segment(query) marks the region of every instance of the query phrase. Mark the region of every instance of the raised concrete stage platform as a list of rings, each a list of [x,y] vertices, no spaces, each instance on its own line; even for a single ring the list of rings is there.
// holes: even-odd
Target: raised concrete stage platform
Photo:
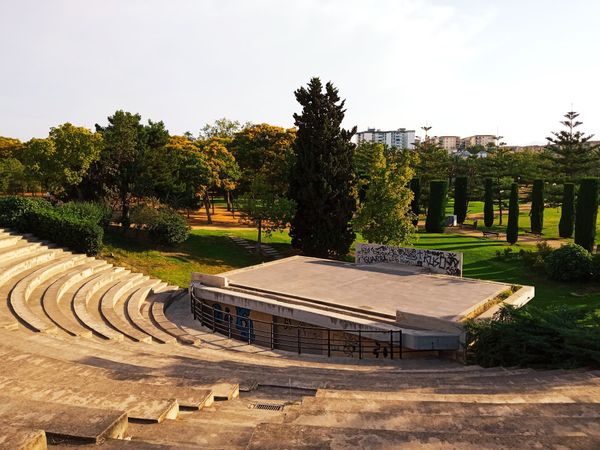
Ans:
[[[403,330],[403,347],[416,350],[459,350],[461,344],[462,324],[466,319],[478,317],[503,303],[521,306],[533,298],[534,288],[527,286],[515,286],[508,284],[434,273],[421,267],[385,262],[370,264],[360,264],[296,256],[280,260],[224,273],[218,276],[194,274],[191,289],[194,296],[210,305],[214,302],[245,308],[258,313],[320,327],[334,329],[343,328],[351,333],[360,330]]]

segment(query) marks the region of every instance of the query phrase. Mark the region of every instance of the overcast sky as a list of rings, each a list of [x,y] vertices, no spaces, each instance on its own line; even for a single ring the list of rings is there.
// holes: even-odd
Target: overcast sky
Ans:
[[[346,127],[393,129],[404,127],[418,130],[427,123],[433,127],[430,134],[443,135],[502,134],[508,144],[544,143],[549,132],[560,128],[561,116],[572,107],[581,114],[582,130],[600,135],[600,1],[590,0],[235,0],[0,0],[0,135],[26,139],[46,136],[49,128],[67,121],[91,128],[119,108],[140,113],[144,119],[163,120],[173,135],[191,130],[195,135],[203,124],[224,116],[238,121],[293,126],[292,114],[299,109],[292,92],[315,75],[336,85],[347,102]]]

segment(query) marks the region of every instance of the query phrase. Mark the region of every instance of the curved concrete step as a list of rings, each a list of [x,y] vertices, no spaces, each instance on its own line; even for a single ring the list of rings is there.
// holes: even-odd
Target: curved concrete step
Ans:
[[[139,274],[135,274],[122,281],[110,289],[101,297],[100,310],[103,317],[115,330],[132,339],[139,342],[152,342],[151,336],[142,332],[130,324],[125,317],[125,312],[119,314],[118,309],[123,310],[126,299],[136,290],[149,281],[149,277]],[[156,285],[156,279],[151,282]]]
[[[46,436],[43,430],[36,429],[16,428],[12,426],[4,424],[0,424],[0,449],[25,450],[47,450],[47,445]]]
[[[0,424],[44,430],[49,442],[56,440],[60,442],[66,441],[84,443],[97,443],[106,438],[122,438],[127,430],[127,414],[123,411],[89,408],[79,406],[61,405],[55,403],[29,400],[25,401],[21,398],[15,398],[0,394]]]
[[[100,316],[99,309],[99,299],[95,301],[96,293],[103,294],[102,289],[108,289],[120,279],[130,274],[130,272],[122,268],[118,267],[95,276],[80,288],[73,298],[73,309],[78,320],[93,332],[106,339],[123,340],[123,335],[116,332],[105,324]]]
[[[71,302],[76,291],[70,292],[72,288],[79,288],[86,280],[99,272],[107,271],[111,269],[112,265],[100,260],[92,260],[76,267],[51,284],[42,297],[42,305],[45,313],[56,325],[69,334],[73,336],[92,337],[92,332],[79,323],[73,313],[71,306]]]
[[[8,304],[8,298],[14,286],[20,279],[38,268],[38,266],[52,260],[59,255],[63,253],[60,249],[46,249],[40,246],[40,250],[19,258],[3,261],[0,265],[0,328],[11,329],[15,329],[19,327],[19,322],[9,309]]]
[[[86,255],[67,255],[58,257],[56,261],[47,264],[23,278],[16,284],[10,294],[9,299],[10,304],[16,315],[32,329],[39,332],[51,332],[56,330],[56,326],[46,316],[42,317],[36,315],[28,305],[28,299],[33,290],[47,279],[53,276],[71,268],[86,258]]]
[[[149,308],[149,316],[155,325],[166,333],[176,338],[178,342],[187,345],[198,345],[202,342],[196,337],[191,335],[169,320],[165,315],[165,310],[173,295],[177,295],[179,291],[166,291],[155,295],[151,298],[151,302]]]
[[[12,247],[13,246],[22,239],[21,236],[16,235],[4,234],[0,236],[0,248]]]
[[[85,388],[77,389],[62,385],[48,384],[47,381],[28,378],[27,380],[13,378],[0,375],[0,387],[2,394],[17,398],[21,398],[25,401],[29,400],[50,402],[65,405],[78,406],[85,405],[85,407],[125,411],[129,419],[160,423],[165,419],[176,419],[179,411],[178,402],[174,399],[162,399],[155,396],[147,397],[129,393],[125,394],[108,391],[97,391]]]
[[[142,308],[144,308],[147,314],[149,304],[146,300],[150,292],[155,292],[161,288],[163,288],[162,283],[157,286],[145,285],[136,290],[126,301],[126,308],[127,316],[134,325],[143,332],[147,334],[160,343],[176,343],[177,339],[173,336],[165,332],[161,329],[154,325],[149,316],[142,314]]]

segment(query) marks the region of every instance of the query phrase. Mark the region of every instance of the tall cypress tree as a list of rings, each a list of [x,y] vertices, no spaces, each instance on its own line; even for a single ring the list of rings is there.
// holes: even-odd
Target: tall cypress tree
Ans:
[[[575,225],[575,243],[581,246],[591,252],[593,249],[596,231],[596,224],[598,208],[598,196],[599,182],[598,178],[591,177],[582,179],[580,185],[577,197],[577,201]]]
[[[444,180],[432,180],[430,184],[429,198],[427,215],[426,219],[425,228],[428,233],[443,233],[445,228],[445,211],[447,200],[448,182]]]
[[[410,188],[413,193],[413,199],[410,206],[412,213],[416,216],[413,220],[413,225],[416,226],[418,225],[418,221],[419,215],[421,211],[420,205],[421,195],[421,189],[420,178],[413,178],[410,183]]]
[[[506,239],[511,245],[516,243],[518,239],[519,206],[518,189],[518,183],[512,183],[509,201],[509,214],[506,232]]]
[[[468,206],[468,179],[464,176],[459,176],[461,177],[456,177],[455,182],[454,208],[453,211],[457,218],[457,223],[462,224],[466,218]]]
[[[485,226],[489,228],[493,225],[494,221],[494,211],[493,206],[494,202],[493,193],[493,180],[490,178],[486,178],[485,181],[484,211],[484,222]]]
[[[352,164],[353,146],[350,140],[357,130],[355,126],[351,131],[340,128],[345,115],[344,100],[340,99],[337,89],[329,82],[324,87],[317,77],[311,79],[307,86],[299,88],[295,93],[295,97],[302,107],[302,113],[293,115],[298,129],[294,145],[295,161],[290,178],[290,196],[296,203],[297,207],[290,231],[293,247],[300,249],[305,255],[339,258],[347,254],[355,236],[351,224],[351,220],[356,209],[356,200],[354,196],[355,181]]]
[[[541,234],[543,229],[544,203],[544,180],[534,180],[532,194],[532,201],[530,214],[531,228],[531,232]]]
[[[563,187],[563,196],[561,210],[561,215],[559,223],[559,236],[563,238],[571,238],[573,234],[575,215],[574,217],[575,209],[575,187],[573,183],[565,183]]]

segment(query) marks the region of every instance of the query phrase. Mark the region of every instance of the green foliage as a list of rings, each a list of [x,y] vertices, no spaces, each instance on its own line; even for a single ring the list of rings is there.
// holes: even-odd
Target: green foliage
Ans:
[[[19,231],[29,232],[41,238],[48,239],[57,244],[66,246],[75,251],[85,253],[89,255],[95,255],[101,250],[102,246],[103,230],[99,225],[71,214],[67,211],[61,211],[58,209],[42,209],[35,211],[28,211],[24,213],[19,222],[18,227]]]
[[[563,238],[571,238],[574,230],[575,214],[575,185],[572,183],[565,183],[563,187],[563,194],[561,210],[561,215],[559,223],[559,236]]]
[[[171,246],[185,242],[188,238],[190,228],[187,224],[186,220],[174,210],[167,208],[163,208],[158,211],[158,214],[154,223],[150,225],[149,232],[151,239],[159,243]]]
[[[108,227],[112,218],[112,209],[106,204],[98,202],[78,202],[73,201],[63,204],[58,208],[59,212],[63,213],[69,216],[74,217],[100,225],[104,228]]]
[[[545,262],[546,260],[554,250],[546,241],[536,243],[536,250],[525,250],[523,249],[519,250],[519,256],[525,265],[529,268],[537,272],[545,272]]]
[[[413,194],[413,198],[411,201],[410,208],[413,215],[413,220],[412,222],[415,227],[418,225],[419,216],[421,212],[421,202],[420,198],[421,196],[421,182],[420,178],[412,178],[410,184],[410,188]]]
[[[506,305],[495,316],[493,320],[469,321],[465,326],[468,338],[469,362],[487,367],[500,366],[515,366],[539,368],[557,368],[596,367],[600,366],[600,316],[585,308],[554,308],[540,309],[528,306],[519,309]]]
[[[413,216],[410,211],[410,205],[412,198],[412,191],[406,186],[414,173],[409,164],[411,160],[407,158],[396,161],[391,157],[386,158],[382,145],[378,147],[367,173],[368,181],[365,198],[358,210],[354,222],[354,226],[368,242],[392,245],[403,245],[409,243],[414,234]]]
[[[506,239],[511,245],[516,243],[518,239],[518,234],[519,208],[518,185],[517,183],[512,183],[509,204],[509,214],[507,227],[506,232]]]
[[[7,197],[0,197],[0,227],[16,228],[18,227],[21,219],[24,214],[33,211],[47,210],[52,208],[52,206],[47,200],[40,198],[33,198],[17,196],[11,196]]]
[[[467,177],[463,176],[459,176],[455,178],[454,212],[457,217],[457,222],[460,224],[464,223],[467,214],[468,206],[468,181]]]
[[[596,224],[598,208],[599,180],[596,178],[582,178],[580,185],[577,198],[575,229],[575,236],[574,241],[590,252],[593,250],[596,231]]]
[[[574,181],[575,178],[591,174],[600,161],[600,157],[597,146],[590,145],[589,141],[594,135],[587,135],[575,129],[583,123],[577,121],[578,113],[571,111],[564,115],[565,120],[560,122],[567,129],[557,132],[552,132],[552,137],[547,137],[548,145],[544,155],[550,161],[554,175],[562,178],[562,181]]]
[[[600,253],[594,253],[592,257],[592,271],[593,277],[596,281],[600,281]]]
[[[430,184],[429,202],[425,226],[426,231],[429,233],[442,233],[445,228],[445,213],[447,198],[448,182],[444,180],[432,180]]]
[[[302,108],[301,114],[294,114],[295,124],[298,128],[294,146],[295,160],[290,179],[290,198],[296,202],[297,208],[291,227],[292,245],[307,255],[340,258],[347,254],[356,236],[350,223],[356,209],[355,188],[355,179],[352,162],[354,145],[350,141],[357,129],[345,130],[340,127],[345,115],[344,100],[340,99],[337,89],[329,81],[324,88],[319,78],[312,78],[307,87],[302,87],[294,93]]]
[[[544,205],[544,180],[535,180],[533,184],[532,199],[531,209],[530,213],[531,225],[531,229],[532,233],[536,233],[541,234],[543,229]]]
[[[552,252],[545,260],[545,270],[549,278],[558,281],[583,281],[589,279],[592,273],[592,256],[586,249],[576,244],[565,244],[558,249]]]
[[[422,205],[428,205],[430,192],[429,189],[431,185],[430,182],[434,180],[444,180],[449,178],[449,172],[451,161],[447,151],[441,147],[436,139],[427,138],[415,145],[415,152],[418,156],[418,161],[416,167],[416,175],[421,181],[421,199]]]
[[[139,230],[146,228],[146,229],[150,229],[153,225],[157,223],[158,219],[159,213],[157,209],[152,207],[145,204],[138,204],[131,208],[130,217],[131,223]]]
[[[484,225],[489,228],[493,225],[494,221],[494,212],[493,205],[494,201],[493,196],[493,180],[490,178],[485,178],[485,186],[484,209]]]

